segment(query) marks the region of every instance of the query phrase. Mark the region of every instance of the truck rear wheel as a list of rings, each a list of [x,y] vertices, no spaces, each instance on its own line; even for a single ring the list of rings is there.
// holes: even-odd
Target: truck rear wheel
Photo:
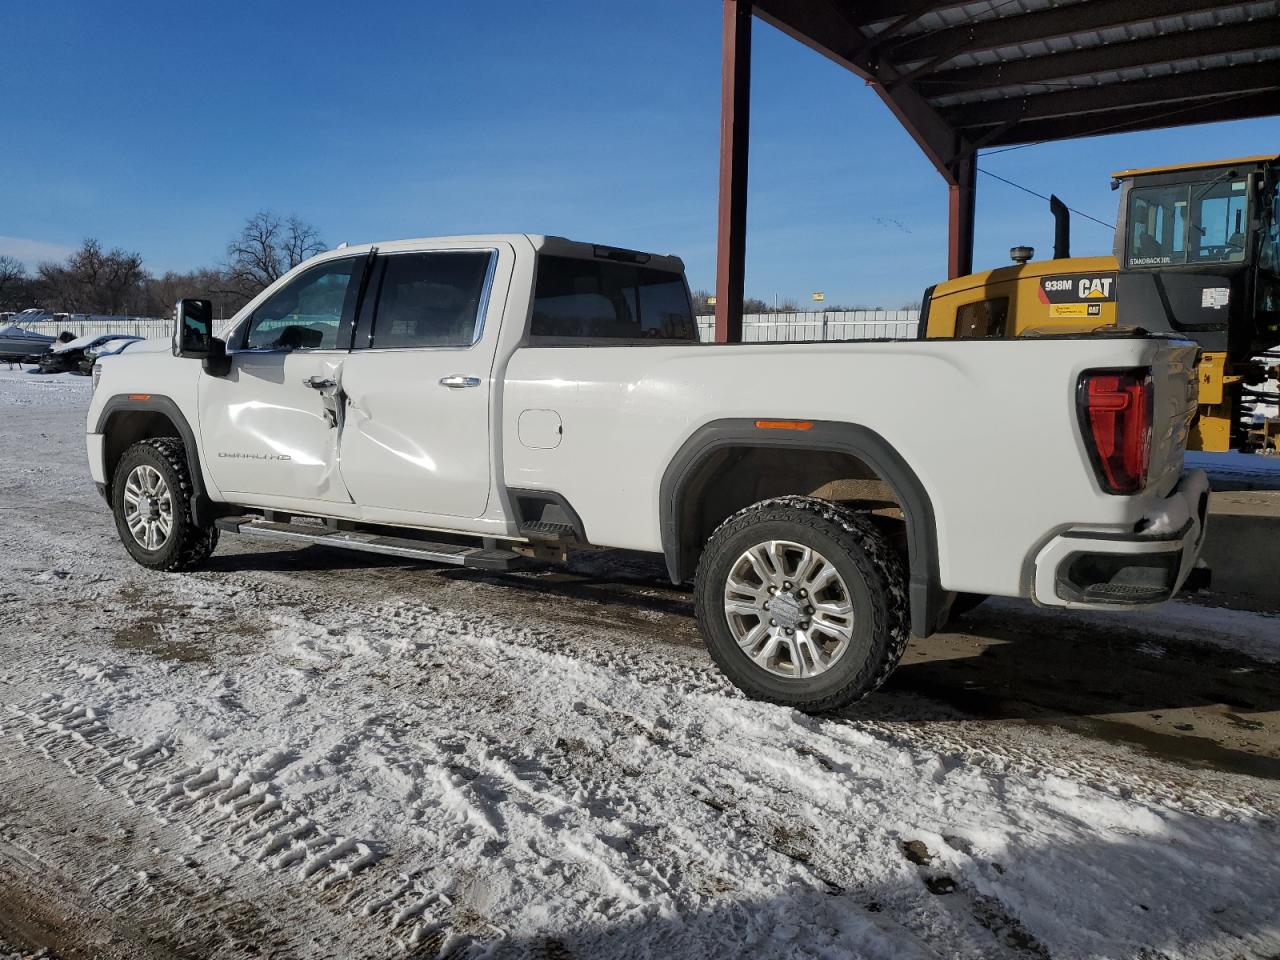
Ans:
[[[179,438],[166,437],[141,440],[125,450],[115,472],[112,487],[112,508],[119,535],[127,551],[141,566],[164,571],[180,571],[199,567],[213,552],[219,539],[216,527],[197,526],[192,516],[190,504],[193,488],[184,446]]]
[[[906,573],[901,559],[884,536],[865,516],[826,501],[803,497],[785,497],[756,503],[726,520],[712,535],[700,560],[695,583],[695,611],[708,651],[727,677],[750,696],[812,712],[829,711],[855,702],[880,686],[899,662],[908,640]]]

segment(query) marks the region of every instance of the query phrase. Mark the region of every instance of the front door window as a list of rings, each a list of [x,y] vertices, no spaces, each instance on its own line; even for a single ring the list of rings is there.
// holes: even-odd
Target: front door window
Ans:
[[[353,311],[362,258],[347,258],[321,264],[303,273],[269,298],[253,312],[247,324],[243,348],[253,350],[337,349],[342,341],[341,333]]]

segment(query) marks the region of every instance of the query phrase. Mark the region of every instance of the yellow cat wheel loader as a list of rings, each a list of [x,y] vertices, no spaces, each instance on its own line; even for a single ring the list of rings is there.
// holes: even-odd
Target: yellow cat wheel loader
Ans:
[[[1253,157],[1114,173],[1112,187],[1122,191],[1112,256],[1071,257],[1069,211],[1055,196],[1049,202],[1056,221],[1054,259],[1033,262],[1029,246],[1011,249],[1014,265],[945,281],[926,292],[921,319],[922,336],[933,338],[994,338],[1091,331],[1113,326],[1177,333],[1200,343],[1199,416],[1190,446],[1207,451],[1239,450],[1252,440],[1248,426],[1254,407],[1276,399],[1258,388],[1277,374],[1280,339],[1280,157]]]

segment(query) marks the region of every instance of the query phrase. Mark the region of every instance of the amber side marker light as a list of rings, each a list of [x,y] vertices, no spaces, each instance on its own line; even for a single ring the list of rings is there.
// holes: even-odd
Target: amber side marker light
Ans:
[[[794,430],[806,431],[812,429],[813,425],[812,421],[788,420],[755,420],[755,427],[761,429]]]
[[[147,394],[128,394],[128,400],[133,401],[146,401],[151,399],[153,395]]]

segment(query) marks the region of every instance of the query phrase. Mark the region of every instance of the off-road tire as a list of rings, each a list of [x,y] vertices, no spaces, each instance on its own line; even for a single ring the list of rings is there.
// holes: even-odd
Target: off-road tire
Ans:
[[[712,534],[703,551],[695,578],[695,611],[701,633],[712,657],[728,679],[750,696],[817,714],[853,704],[879,687],[898,665],[909,638],[907,575],[901,556],[867,516],[833,503],[809,497],[789,496],[758,502],[729,517]],[[824,672],[810,678],[796,679],[777,676],[753,662],[735,641],[724,614],[724,588],[733,565],[747,548],[769,540],[788,540],[813,548],[834,564],[848,588],[854,614],[853,641],[843,655]]]
[[[140,564],[151,569],[170,572],[194,569],[203,564],[215,550],[219,531],[213,526],[198,526],[191,516],[191,497],[194,490],[184,444],[177,437],[161,437],[142,440],[129,447],[119,461],[113,479],[111,494],[111,505],[118,533],[128,553]],[[172,528],[168,537],[157,550],[149,550],[135,540],[125,518],[124,495],[128,477],[135,467],[146,464],[160,473],[172,494]]]

